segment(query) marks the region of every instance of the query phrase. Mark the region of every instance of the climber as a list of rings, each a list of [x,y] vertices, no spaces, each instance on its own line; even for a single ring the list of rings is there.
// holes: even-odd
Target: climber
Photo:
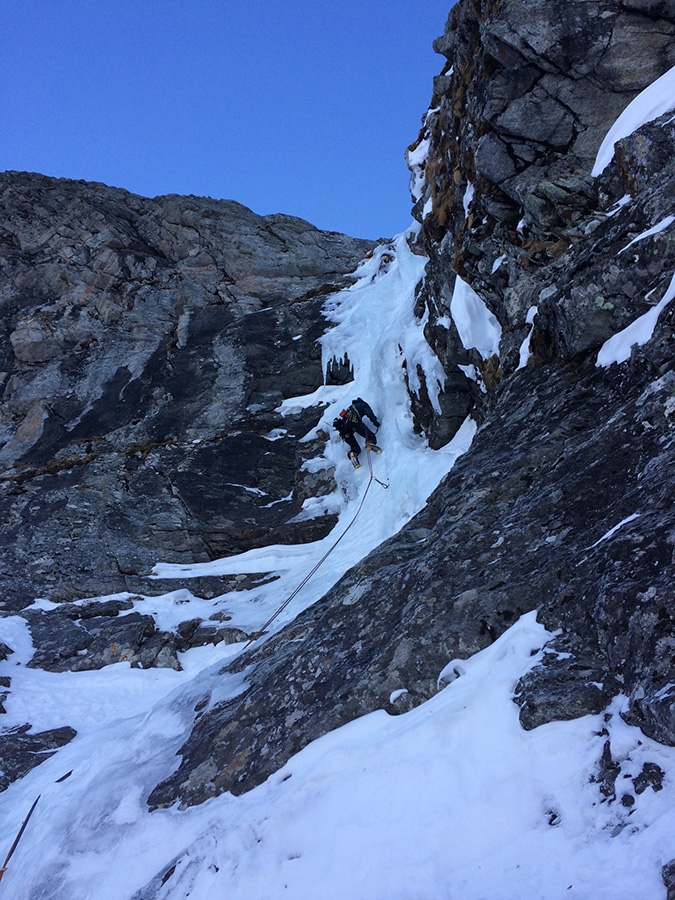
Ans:
[[[362,420],[367,416],[376,428],[380,428],[380,423],[369,404],[360,398],[356,398],[348,408],[340,412],[339,417],[335,418],[333,425],[339,433],[342,440],[346,441],[349,446],[348,456],[355,468],[360,467],[359,456],[361,449],[355,437],[355,433],[365,438],[365,449],[379,454],[383,451],[376,443],[376,435]]]

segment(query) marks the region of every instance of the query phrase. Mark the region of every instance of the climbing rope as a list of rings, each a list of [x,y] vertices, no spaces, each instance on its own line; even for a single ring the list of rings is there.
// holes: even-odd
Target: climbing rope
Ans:
[[[374,476],[372,466],[371,453],[368,449],[367,455],[370,473],[370,477],[362,498],[354,516],[342,533],[316,564],[291,593],[283,603],[261,627],[258,631],[253,634],[245,646],[244,651],[263,634],[268,627],[289,604],[307,583],[337,546],[353,525],[362,509],[369,491],[371,484],[375,481],[385,489],[390,486]]]

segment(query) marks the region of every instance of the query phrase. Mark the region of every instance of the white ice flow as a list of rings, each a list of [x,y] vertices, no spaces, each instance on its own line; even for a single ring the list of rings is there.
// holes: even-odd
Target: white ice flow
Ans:
[[[336,549],[273,624],[276,631],[324,594],[347,570],[395,532],[422,508],[427,498],[461,453],[469,448],[476,424],[468,419],[452,442],[438,451],[432,451],[421,437],[415,435],[405,374],[413,391],[421,389],[418,368],[423,372],[431,400],[437,407],[445,376],[441,365],[423,336],[426,319],[418,320],[413,313],[415,288],[423,277],[426,258],[411,253],[405,232],[388,245],[382,246],[357,269],[358,278],[354,285],[330,298],[324,312],[334,325],[322,339],[324,369],[334,358],[340,360],[347,355],[354,370],[354,381],[344,386],[323,386],[310,395],[284,401],[280,409],[285,415],[304,408],[325,406],[319,425],[303,438],[311,441],[321,430],[332,435],[324,458],[310,461],[312,469],[334,467],[338,488],[332,496],[307,501],[301,516],[322,515],[325,511],[339,513],[339,523],[323,541],[307,544],[270,546],[209,563],[189,565],[158,564],[153,571],[156,577],[175,578],[188,588],[190,579],[203,575],[271,573],[278,579],[245,596],[240,591],[219,599],[218,605],[233,617],[232,622],[247,631],[257,631],[339,538],[356,513],[370,478],[366,452],[361,453],[361,468],[355,471],[347,457],[347,448],[332,427],[333,420],[356,396],[366,399],[382,423],[376,439],[384,452],[371,458],[374,473],[388,488],[373,484],[359,517]],[[191,616],[182,593],[143,601],[138,606],[154,614],[162,628],[169,628]],[[213,613],[213,601],[201,601],[200,611]]]

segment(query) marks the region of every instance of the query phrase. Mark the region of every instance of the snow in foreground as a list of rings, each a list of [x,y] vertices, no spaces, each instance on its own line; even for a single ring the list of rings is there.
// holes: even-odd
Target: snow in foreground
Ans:
[[[622,767],[616,783],[627,792],[647,761],[672,771],[675,751],[652,742],[620,719],[621,697],[610,710],[611,718],[593,716],[523,731],[512,696],[516,680],[538,660],[549,635],[529,613],[490,647],[461,664],[463,673],[423,706],[397,718],[376,711],[312,743],[261,786],[238,799],[226,794],[194,809],[145,812],[144,797],[164,768],[166,739],[182,734],[180,708],[189,709],[190,693],[172,705],[158,702],[148,713],[90,730],[8,791],[2,811],[2,832],[8,841],[17,818],[40,792],[43,796],[2,886],[13,900],[44,898],[76,900],[162,900],[227,898],[231,900],[317,900],[440,900],[444,898],[520,900],[580,897],[595,900],[655,900],[666,895],[659,876],[661,865],[672,857],[675,820],[672,779],[668,776],[660,793],[647,788],[630,807],[605,800],[593,778],[608,734]],[[111,689],[124,684],[130,670],[105,675]],[[59,784],[56,780],[72,768],[72,776]]]

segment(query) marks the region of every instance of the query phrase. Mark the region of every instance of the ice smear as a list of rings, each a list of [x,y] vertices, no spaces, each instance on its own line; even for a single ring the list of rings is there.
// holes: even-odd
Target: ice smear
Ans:
[[[526,317],[526,323],[529,327],[528,333],[521,345],[519,355],[519,364],[517,370],[526,367],[531,355],[530,348],[530,340],[534,326],[534,319],[538,311],[538,306],[534,305],[528,309]]]
[[[438,399],[446,374],[424,337],[425,318],[417,319],[413,311],[416,290],[423,279],[426,259],[412,253],[407,243],[411,231],[382,246],[358,268],[356,284],[330,298],[324,312],[333,326],[322,339],[324,370],[333,358],[348,356],[355,370],[355,380],[348,385],[319,387],[314,393],[284,401],[279,410],[283,415],[309,407],[325,406],[319,425],[305,437],[309,440],[322,431],[331,435],[323,461],[326,468],[334,467],[338,488],[334,494],[307,509],[307,515],[328,510],[339,514],[339,523],[323,541],[293,546],[273,545],[208,563],[187,565],[157,564],[153,570],[154,577],[188,580],[206,575],[269,574],[277,579],[250,592],[231,592],[210,605],[232,616],[232,625],[254,631],[271,615],[342,533],[353,516],[368,483],[368,465],[355,472],[331,423],[341,409],[359,395],[368,401],[382,422],[377,441],[385,451],[372,460],[375,476],[391,486],[385,491],[375,484],[357,526],[353,528],[275,624],[275,630],[282,627],[300,611],[323,595],[347,570],[377,545],[400,529],[425,504],[427,497],[460,455],[468,450],[477,426],[468,418],[450,444],[438,451],[430,450],[424,439],[414,433],[406,376],[412,390],[420,390],[420,371],[432,403],[439,409]],[[191,609],[176,610],[175,599],[152,599],[153,613],[163,627],[177,624],[178,616],[189,617]]]
[[[585,549],[592,549],[594,548],[603,542],[609,539],[624,525],[640,517],[640,513],[634,513],[622,520],[608,531],[593,544]]]
[[[469,209],[472,201],[475,194],[475,189],[474,185],[470,182],[468,182],[466,188],[463,198],[463,206],[465,217],[468,217],[469,213]]]
[[[477,349],[483,358],[487,359],[498,353],[501,334],[501,327],[496,318],[488,309],[484,302],[473,290],[470,286],[457,276],[450,307],[452,316],[465,349]]]
[[[647,238],[663,231],[675,221],[675,216],[669,215],[661,220],[651,228],[633,238],[628,244],[619,251],[619,255],[627,251],[633,245]]]
[[[422,139],[414,150],[408,150],[406,153],[407,164],[411,172],[409,184],[409,190],[414,203],[419,201],[423,193],[426,182],[425,171],[426,164],[430,148],[430,138],[426,137]]]
[[[636,345],[641,346],[651,339],[660,314],[675,296],[675,273],[661,301],[635,320],[628,326],[608,339],[603,345],[598,353],[596,367],[606,367],[614,363],[623,363],[630,358],[632,347]]]
[[[506,254],[502,254],[496,258],[492,266],[491,274],[495,274],[501,266],[507,259]]]
[[[591,174],[597,177],[613,159],[615,142],[631,134],[643,125],[657,118],[675,108],[675,66],[641,92],[627,107],[610,128],[599,149]]]

